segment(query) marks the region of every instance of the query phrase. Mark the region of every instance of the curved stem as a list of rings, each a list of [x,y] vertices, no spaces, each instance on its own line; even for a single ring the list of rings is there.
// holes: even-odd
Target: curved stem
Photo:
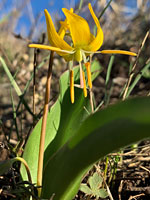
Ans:
[[[33,183],[32,182],[32,180],[29,167],[27,163],[23,158],[19,157],[18,157],[13,158],[17,161],[19,161],[23,163],[26,169],[26,170],[28,177],[29,182]]]

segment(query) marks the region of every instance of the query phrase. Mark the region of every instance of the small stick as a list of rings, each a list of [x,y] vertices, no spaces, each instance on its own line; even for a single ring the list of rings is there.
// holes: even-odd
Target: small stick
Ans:
[[[92,88],[89,89],[90,93],[90,101],[92,113],[94,113],[94,108],[93,97],[93,93]],[[92,55],[90,55],[90,65],[91,67],[92,59]]]
[[[92,88],[89,88],[90,96],[90,100],[91,110],[93,114],[94,112],[94,108],[93,99],[93,95]]]
[[[48,107],[50,96],[51,81],[52,77],[52,73],[53,57],[54,53],[55,52],[51,51],[49,63],[49,67],[48,70],[46,86],[45,101],[43,115],[41,131],[40,143],[39,150],[38,168],[37,177],[37,186],[41,186],[42,184],[43,165],[44,151],[45,138],[46,132],[46,127],[48,111]],[[41,188],[38,188],[38,195],[40,198],[41,192]]]
[[[146,195],[143,193],[141,194],[140,194],[133,196],[129,196],[131,197],[127,200],[133,200],[131,199],[135,200],[139,197],[144,196]]]
[[[34,49],[34,57],[33,68],[34,66],[33,73],[33,113],[35,116],[35,97],[36,83],[36,73],[37,59],[37,49]]]
[[[120,182],[120,184],[118,190],[118,194],[119,200],[121,200],[121,194],[123,187],[123,183],[124,183],[122,179]]]

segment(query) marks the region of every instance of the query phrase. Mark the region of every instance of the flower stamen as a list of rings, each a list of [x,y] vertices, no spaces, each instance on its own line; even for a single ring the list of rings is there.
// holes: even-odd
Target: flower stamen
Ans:
[[[88,63],[85,63],[85,65],[87,72],[88,81],[88,85],[90,89],[92,88],[92,84],[91,75],[90,62],[86,62]]]
[[[80,87],[83,88],[84,86],[83,75],[82,70],[83,72],[82,67],[82,66],[81,62],[79,62],[80,72]]]
[[[74,101],[74,74],[73,70],[70,70],[70,92],[71,102],[73,105]]]
[[[87,97],[87,90],[86,85],[85,74],[83,70],[82,69],[83,82],[83,89],[84,97]]]

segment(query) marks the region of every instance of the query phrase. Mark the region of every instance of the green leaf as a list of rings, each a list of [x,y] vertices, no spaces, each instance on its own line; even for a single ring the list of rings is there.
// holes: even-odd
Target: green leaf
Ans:
[[[70,98],[69,83],[69,71],[67,71],[60,77],[60,94],[58,99],[54,105],[52,106],[48,115],[46,131],[45,145],[44,164],[44,168],[48,159],[61,147],[68,141],[68,139],[72,137],[81,124],[84,119],[88,116],[88,114],[84,107],[90,112],[90,106],[88,98],[84,98],[82,89],[75,88],[75,103],[71,104]],[[28,164],[31,172],[33,183],[36,183],[37,177],[38,155],[39,149],[39,145],[41,128],[42,118],[37,124],[34,129],[29,138],[24,151],[23,157]],[[79,84],[79,67],[75,67],[74,70],[75,82]],[[95,76],[94,72],[96,70],[97,76],[100,71],[100,65],[92,65],[91,71],[93,72],[93,76]],[[25,169],[23,165],[21,165],[21,170],[22,177],[25,181],[27,178]]]
[[[106,198],[108,195],[107,191],[105,190],[107,189],[100,189],[97,191],[97,195],[95,196],[102,198]]]
[[[56,131],[56,136],[52,142],[48,145],[45,151],[44,160],[45,164],[49,158],[61,147],[65,144],[70,137],[73,136],[76,131],[80,126],[83,121],[88,115],[87,111],[83,108],[85,107],[88,110],[90,110],[90,105],[89,100],[88,98],[84,98],[82,89],[76,88],[75,89],[75,103],[73,104],[71,104],[70,99],[70,94],[69,87],[64,93],[64,88],[61,88],[61,92],[60,93],[62,96],[59,100],[60,103],[61,101],[60,118],[59,126]],[[68,80],[66,77],[62,77],[60,83],[61,87],[64,86],[64,82],[68,87]],[[75,76],[77,79],[78,82],[79,80],[79,76],[78,78],[79,71],[78,67],[75,74]],[[67,74],[67,77],[69,77],[69,74]]]
[[[95,197],[97,198],[102,197],[100,198],[104,198],[108,196],[107,191],[104,189],[100,189],[101,185],[102,187],[102,182],[103,180],[101,176],[96,172],[91,176],[89,177],[88,182],[89,182],[90,188],[85,184],[81,184],[80,186],[80,190],[86,194],[86,195],[90,195]]]
[[[90,176],[89,179],[89,184],[92,190],[93,191],[94,191],[101,187],[103,179],[102,178],[96,171],[93,175],[94,176]]]
[[[40,118],[40,120],[35,127],[30,136],[25,147],[24,154],[23,152],[23,157],[26,161],[27,162],[30,169],[31,174],[33,183],[36,183],[37,179],[37,174],[38,158],[39,148],[40,138],[40,134],[42,121]],[[46,131],[45,145],[45,149],[48,145],[50,141],[51,142],[54,138],[56,134],[56,130],[58,129],[60,120],[60,103],[57,101],[53,107],[52,107],[48,116]],[[27,180],[26,170],[25,169],[24,165],[21,164],[21,173],[23,180]],[[57,115],[55,114],[56,112],[57,114]],[[54,120],[51,120],[52,119]]]
[[[79,188],[80,182],[84,174],[91,168],[94,163],[104,156],[111,152],[120,148],[128,145],[144,138],[150,137],[150,98],[139,98],[135,99],[132,99],[110,106],[107,108],[97,112],[90,116],[83,122],[81,126],[70,140],[50,158],[45,167],[44,172],[42,194],[42,198],[50,198],[54,193],[54,200],[69,200],[73,199],[77,192]]]
[[[90,188],[85,184],[81,184],[80,187],[80,191],[81,191],[87,195],[92,195],[92,192]]]

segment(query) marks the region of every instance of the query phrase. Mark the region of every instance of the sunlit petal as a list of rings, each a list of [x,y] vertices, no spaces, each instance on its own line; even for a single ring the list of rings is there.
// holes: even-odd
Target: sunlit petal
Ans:
[[[81,48],[86,45],[88,45],[90,40],[91,40],[91,35],[89,26],[86,20],[74,13],[72,13],[68,10],[65,8],[62,9],[62,10],[64,13],[68,21],[71,35],[73,43],[75,48],[81,47]]]
[[[84,53],[89,55],[90,54],[101,54],[99,53],[104,54],[121,54],[126,55],[137,56],[137,54],[133,52],[122,50],[109,50],[95,51],[87,51],[83,50]]]
[[[55,47],[59,47],[58,48],[70,51],[72,50],[72,47],[65,42],[59,35],[56,31],[54,26],[50,15],[46,9],[44,10],[46,19],[47,26],[48,38],[51,45]]]
[[[51,46],[46,45],[34,44],[29,44],[29,47],[32,48],[37,48],[42,49],[49,50],[57,52],[64,53],[64,55],[67,54],[74,54],[74,51],[71,51],[63,50],[59,48]]]
[[[122,54],[126,55],[137,56],[137,54],[133,52],[122,50],[104,50],[100,51],[100,53],[105,54]]]
[[[96,36],[92,41],[87,47],[85,50],[94,51],[98,50],[101,46],[103,43],[104,35],[103,37],[103,32],[100,26],[100,24],[94,12],[90,3],[89,2],[88,6],[91,14],[94,20],[97,27],[97,34]]]

